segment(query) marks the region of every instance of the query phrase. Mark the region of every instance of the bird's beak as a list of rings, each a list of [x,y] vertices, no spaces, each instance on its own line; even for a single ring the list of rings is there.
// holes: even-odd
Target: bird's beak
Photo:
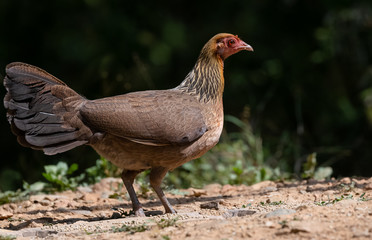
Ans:
[[[248,44],[241,40],[240,41],[240,47],[239,45],[237,49],[241,50],[254,51],[252,47]]]

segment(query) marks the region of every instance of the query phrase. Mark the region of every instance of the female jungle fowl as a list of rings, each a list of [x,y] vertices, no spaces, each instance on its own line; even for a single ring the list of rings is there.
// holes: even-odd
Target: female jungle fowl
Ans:
[[[4,105],[7,110],[7,116],[13,132],[22,146],[43,150],[45,154],[51,155],[63,152],[84,144],[90,145],[99,154],[123,169],[122,179],[131,199],[134,211],[137,216],[145,216],[143,209],[137,197],[132,185],[136,175],[145,170],[150,169],[150,183],[163,205],[166,213],[175,213],[160,187],[163,178],[167,172],[193,159],[200,157],[218,143],[223,126],[223,108],[222,97],[224,88],[223,65],[226,58],[242,50],[253,51],[252,47],[232,34],[221,33],[214,36],[203,47],[195,65],[180,85],[172,89],[134,92],[122,95],[94,100],[88,100],[77,93],[60,80],[41,69],[27,64],[17,62],[7,65],[4,85],[7,91],[4,100]]]

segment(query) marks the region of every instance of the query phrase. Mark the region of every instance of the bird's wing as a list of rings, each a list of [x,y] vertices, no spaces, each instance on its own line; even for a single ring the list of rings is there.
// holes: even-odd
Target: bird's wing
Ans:
[[[104,132],[128,139],[138,143],[158,146],[172,144],[182,144],[189,143],[199,138],[208,130],[200,107],[200,103],[192,96],[184,94],[177,90],[160,90],[158,91],[150,91],[136,92],[118,96],[89,101],[81,107],[80,112],[85,123],[95,131]]]

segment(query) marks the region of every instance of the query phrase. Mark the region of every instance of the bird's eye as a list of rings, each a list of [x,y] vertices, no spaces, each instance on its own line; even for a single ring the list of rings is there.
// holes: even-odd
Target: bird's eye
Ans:
[[[230,47],[234,45],[235,44],[235,40],[234,39],[230,39],[228,42],[228,46]]]

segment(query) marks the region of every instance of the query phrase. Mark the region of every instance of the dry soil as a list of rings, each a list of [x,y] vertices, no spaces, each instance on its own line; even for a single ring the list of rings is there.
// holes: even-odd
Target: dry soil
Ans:
[[[0,206],[0,239],[12,239],[11,236],[18,239],[108,239],[112,240],[117,239],[231,239],[372,239],[372,178],[344,178],[339,180],[278,182],[265,181],[251,186],[238,186],[211,184],[202,189],[187,189],[167,192],[167,197],[178,213],[162,215],[163,208],[152,192],[139,196],[148,217],[127,216],[131,206],[120,179],[107,178],[90,187],[81,187],[76,191],[68,191],[51,195],[32,195],[29,200]]]

